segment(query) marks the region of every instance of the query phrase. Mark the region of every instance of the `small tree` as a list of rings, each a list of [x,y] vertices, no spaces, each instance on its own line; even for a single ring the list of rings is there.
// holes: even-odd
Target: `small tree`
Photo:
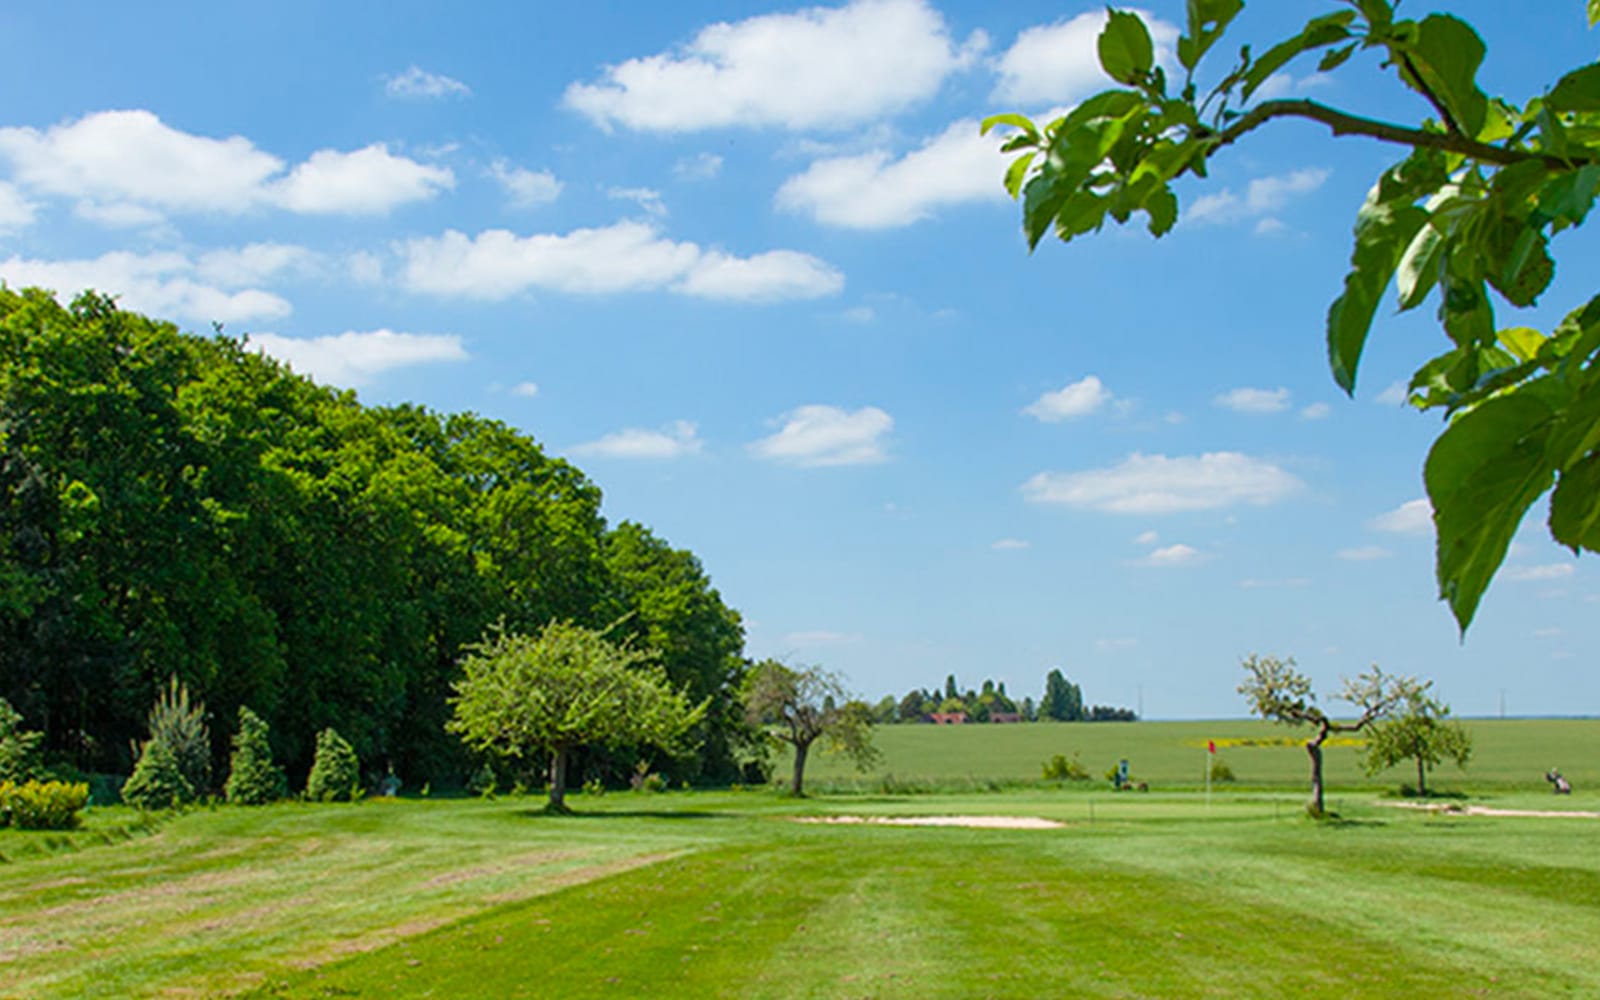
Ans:
[[[825,736],[828,748],[849,755],[860,770],[867,770],[879,757],[871,741],[871,710],[860,700],[849,700],[838,676],[819,667],[795,669],[771,659],[756,664],[747,676],[745,701],[747,715],[752,724],[767,726],[770,737],[791,747],[794,754],[791,794],[803,796],[804,771],[812,744]],[[952,677],[946,688],[953,686]]]
[[[0,782],[12,782],[20,784],[37,777],[40,769],[38,749],[43,737],[41,733],[22,729],[22,717],[5,699],[0,699]]]
[[[1305,744],[1311,763],[1311,798],[1307,810],[1318,819],[1325,814],[1323,771],[1323,744],[1333,732],[1357,732],[1383,716],[1416,684],[1412,680],[1384,675],[1377,666],[1353,680],[1346,680],[1339,698],[1355,706],[1360,712],[1354,721],[1341,722],[1333,720],[1316,703],[1310,679],[1296,670],[1294,658],[1259,657],[1252,653],[1241,662],[1248,675],[1236,690],[1246,698],[1252,712],[1264,719],[1293,726],[1311,724],[1317,734]]]
[[[485,639],[467,648],[462,677],[455,685],[454,716],[446,725],[474,749],[516,760],[545,755],[549,762],[549,811],[566,812],[567,763],[572,750],[587,746],[651,745],[670,752],[682,751],[689,731],[704,715],[708,702],[691,707],[684,693],[674,690],[651,654],[610,642],[604,633],[566,622],[551,622],[536,636],[509,633],[496,626]]]
[[[230,771],[224,790],[227,799],[235,804],[248,805],[266,804],[283,798],[287,791],[287,782],[281,769],[274,764],[270,748],[268,724],[246,706],[241,706],[239,712],[239,729],[233,738]]]
[[[166,744],[191,790],[190,798],[203,794],[211,787],[211,756],[210,735],[205,719],[205,707],[202,702],[192,699],[186,686],[175,675],[170,678],[167,688],[161,692],[147,719],[151,741]]]
[[[1363,760],[1367,773],[1371,775],[1408,760],[1414,760],[1417,768],[1416,793],[1420,796],[1427,796],[1426,772],[1446,759],[1465,767],[1472,753],[1472,737],[1460,723],[1450,718],[1450,707],[1429,694],[1433,682],[1411,685],[1404,693],[1403,710],[1374,724],[1369,732]]]
[[[145,743],[133,773],[123,786],[121,794],[126,803],[142,810],[170,809],[193,800],[196,792],[184,773],[178,757],[167,743],[160,739],[151,739]]]
[[[318,734],[314,761],[306,785],[306,798],[312,801],[351,801],[357,796],[359,785],[359,760],[352,746],[330,726]]]

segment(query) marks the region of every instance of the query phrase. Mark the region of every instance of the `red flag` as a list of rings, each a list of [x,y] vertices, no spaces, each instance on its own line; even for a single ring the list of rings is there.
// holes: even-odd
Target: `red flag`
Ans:
[[[1212,754],[1216,754],[1216,746],[1214,741],[1208,740],[1208,753]]]

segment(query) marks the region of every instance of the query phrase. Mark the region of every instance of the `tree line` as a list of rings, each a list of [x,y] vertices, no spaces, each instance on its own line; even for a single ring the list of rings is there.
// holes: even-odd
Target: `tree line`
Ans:
[[[44,291],[0,289],[0,694],[42,738],[42,751],[62,767],[128,774],[155,698],[175,678],[211,709],[211,759],[225,760],[240,707],[248,706],[269,724],[274,754],[294,777],[306,774],[318,734],[335,725],[370,769],[393,769],[411,782],[459,783],[472,762],[445,725],[460,652],[497,623],[510,632],[534,632],[553,620],[604,629],[652,651],[672,686],[708,708],[696,725],[697,755],[659,764],[677,780],[738,781],[740,756],[754,736],[736,696],[745,672],[741,616],[723,601],[697,558],[635,523],[608,524],[601,514],[601,490],[578,469],[511,426],[470,413],[440,414],[416,405],[365,406],[351,392],[321,386],[228,336],[194,336],[87,292],[65,307]],[[584,761],[589,769],[633,766],[629,755]]]
[[[1051,669],[1046,676],[1044,692],[1037,703],[1030,695],[1015,701],[1007,692],[1005,683],[986,678],[979,689],[960,689],[954,674],[948,675],[942,688],[925,689],[914,688],[898,699],[891,695],[886,696],[872,708],[873,721],[882,724],[931,722],[935,715],[963,714],[967,722],[1108,721],[1137,721],[1137,714],[1131,709],[1101,705],[1085,706],[1081,686],[1068,680],[1060,669]]]

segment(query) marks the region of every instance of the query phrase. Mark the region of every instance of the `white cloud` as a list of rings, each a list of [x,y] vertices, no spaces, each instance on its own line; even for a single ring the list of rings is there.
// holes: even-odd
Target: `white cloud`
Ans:
[[[1140,565],[1155,567],[1173,567],[1196,564],[1206,560],[1205,555],[1198,550],[1186,544],[1178,543],[1173,545],[1156,549],[1139,561]]]
[[[626,188],[613,186],[606,189],[606,197],[616,200],[632,201],[648,214],[657,217],[666,216],[667,210],[660,192],[654,189],[643,187]]]
[[[1401,380],[1392,383],[1385,387],[1373,400],[1377,403],[1390,406],[1399,406],[1405,404],[1409,398],[1410,393],[1407,381]]]
[[[390,153],[382,143],[351,152],[320,149],[284,176],[285,162],[238,135],[219,140],[174,130],[147,110],[97,112],[41,131],[31,128],[0,128],[0,156],[12,164],[17,183],[30,191],[75,199],[80,217],[113,225],[149,224],[159,220],[159,212],[239,214],[264,206],[279,206],[297,212],[320,214],[381,214],[404,202],[429,198],[455,184],[449,168],[428,166]]]
[[[922,0],[858,0],[838,8],[817,7],[709,25],[679,51],[636,58],[606,68],[599,82],[569,85],[563,102],[606,130],[616,125],[643,131],[680,132],[733,126],[778,127],[797,129],[846,127],[872,121],[932,97],[948,74],[969,64],[986,40],[979,34],[962,50],[954,44],[938,11]]]
[[[1073,104],[1094,92],[1117,85],[1101,71],[1096,41],[1106,22],[1106,11],[1100,10],[1079,14],[1071,19],[1024,30],[996,62],[999,79],[990,100],[1004,104],[1037,107],[1049,104]],[[1159,61],[1170,62],[1171,50],[1180,33],[1178,27],[1139,11],[1157,46]]]
[[[1008,161],[993,138],[980,136],[977,121],[964,119],[956,122],[917,149],[897,159],[884,150],[818,160],[801,173],[787,178],[774,197],[777,208],[808,215],[821,224],[846,228],[874,230],[906,226],[926,218],[942,207],[985,201],[1001,202],[1007,199],[1002,182]]]
[[[1300,418],[1307,420],[1318,420],[1325,419],[1330,416],[1332,411],[1328,403],[1318,402],[1303,407],[1300,412]]]
[[[1158,533],[1153,530],[1148,530],[1135,537],[1134,544],[1143,545],[1154,545],[1159,537]]]
[[[539,387],[537,383],[532,381],[525,381],[517,384],[509,390],[514,395],[526,398],[532,398],[538,395],[539,391]]]
[[[467,85],[451,77],[426,71],[414,64],[402,73],[385,77],[385,92],[390,98],[411,99],[435,99],[470,96],[471,91]]]
[[[430,199],[440,192],[454,187],[455,179],[451,169],[422,164],[408,158],[391,154],[383,143],[377,143],[349,153],[326,150],[317,151],[275,187],[277,201],[292,211],[309,214],[381,215],[402,204]]]
[[[1002,538],[992,543],[990,548],[999,551],[1015,551],[1027,549],[1031,547],[1031,543],[1025,540],[1010,538]]]
[[[249,335],[248,346],[287,363],[293,370],[323,383],[341,386],[360,385],[389,370],[409,366],[464,361],[469,357],[458,336],[405,333],[380,329],[368,332],[351,332],[314,338],[293,338],[270,333],[257,333]]]
[[[91,259],[48,261],[13,257],[0,262],[0,277],[14,288],[32,286],[51,289],[65,302],[90,288],[117,298],[121,307],[157,316],[209,323],[279,318],[290,314],[290,302],[277,295],[258,288],[226,288],[200,279],[193,260],[175,251],[144,254],[116,251]]]
[[[1404,503],[1395,509],[1379,515],[1368,521],[1368,527],[1381,531],[1400,534],[1426,534],[1433,529],[1432,510],[1429,500],[1425,498],[1418,498]]]
[[[1299,480],[1276,465],[1235,452],[1215,452],[1194,456],[1171,457],[1134,453],[1117,466],[1072,473],[1048,472],[1036,474],[1021,487],[1028,502],[1054,504],[1119,513],[1156,514],[1219,508],[1240,504],[1265,505],[1280,501],[1303,487]]]
[[[505,159],[497,159],[491,163],[490,174],[501,186],[506,193],[512,206],[518,208],[532,208],[553,202],[558,198],[564,186],[550,171],[535,171],[511,165]]]
[[[751,444],[750,449],[755,456],[807,467],[881,463],[887,459],[884,439],[893,426],[893,419],[884,410],[869,406],[852,412],[833,406],[813,404],[799,407],[781,417],[782,426],[775,434]]]
[[[785,250],[776,250],[745,258],[738,258],[714,251],[703,254],[674,289],[680,293],[702,298],[726,301],[769,302],[818,298],[837,294],[844,286],[844,275],[825,262],[808,254]]]
[[[1390,557],[1392,553],[1386,548],[1376,545],[1366,545],[1342,549],[1337,552],[1337,558],[1349,561],[1372,561]]]
[[[673,164],[673,175],[678,179],[684,181],[703,181],[715,178],[720,172],[724,162],[723,157],[707,152],[702,152],[691,157],[682,157]]]
[[[15,186],[7,182],[0,181],[0,234],[15,232],[30,226],[35,218],[35,206],[25,198]]]
[[[838,292],[844,277],[822,260],[792,251],[773,251],[748,258],[736,258],[714,251],[705,253],[694,243],[666,240],[652,224],[626,220],[605,228],[575,230],[565,235],[542,234],[520,237],[506,230],[487,230],[472,238],[452,229],[440,236],[408,240],[397,247],[404,262],[403,284],[415,292],[497,301],[533,289],[589,294],[665,289],[710,299],[760,301],[816,297]]]
[[[1509,581],[1524,582],[1550,581],[1570,578],[1576,571],[1571,563],[1557,563],[1523,567],[1507,568],[1502,575]]]
[[[1290,393],[1287,388],[1267,389],[1241,387],[1218,395],[1214,401],[1220,407],[1242,413],[1262,414],[1280,412],[1288,408],[1290,404]]]
[[[1185,212],[1184,220],[1196,223],[1207,222],[1225,224],[1269,215],[1286,206],[1295,196],[1317,190],[1327,179],[1331,172],[1322,168],[1305,168],[1283,175],[1261,177],[1250,181],[1242,198],[1227,188],[1198,197]]]
[[[312,274],[319,268],[322,258],[313,251],[297,245],[273,243],[255,243],[236,248],[225,248],[202,254],[196,265],[197,277],[227,287],[238,287],[265,282],[284,274]]]
[[[576,446],[571,451],[576,455],[591,455],[614,458],[637,459],[671,459],[698,453],[703,449],[703,442],[698,438],[696,425],[691,421],[679,420],[659,430],[631,428],[609,434],[595,441]]]
[[[1089,375],[1058,390],[1047,392],[1021,411],[1043,422],[1053,423],[1090,414],[1099,409],[1112,398],[1112,394],[1095,375]]]

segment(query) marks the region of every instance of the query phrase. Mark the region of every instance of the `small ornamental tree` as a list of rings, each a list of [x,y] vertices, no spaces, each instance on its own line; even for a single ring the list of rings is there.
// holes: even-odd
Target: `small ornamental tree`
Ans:
[[[188,688],[173,675],[148,715],[148,729],[151,741],[165,744],[174,758],[185,780],[192,790],[190,798],[204,794],[211,786],[211,754],[210,735],[205,719],[205,705],[197,700],[192,700]]]
[[[673,754],[686,750],[690,731],[704,716],[708,701],[692,707],[683,693],[673,688],[652,654],[610,641],[603,632],[564,622],[551,622],[536,636],[511,633],[496,626],[483,641],[467,647],[462,676],[454,685],[453,716],[446,726],[474,749],[519,762],[538,755],[548,759],[549,811],[566,812],[567,762],[572,751],[581,747],[653,746]]]
[[[1450,707],[1430,695],[1431,681],[1413,686],[1405,692],[1404,700],[1392,715],[1375,723],[1369,731],[1363,761],[1367,774],[1372,775],[1401,763],[1414,760],[1417,771],[1416,794],[1427,796],[1426,771],[1447,760],[1464,767],[1472,754],[1472,739],[1467,730],[1458,722],[1450,718]]]
[[[322,731],[317,738],[315,757],[306,785],[306,799],[313,801],[351,801],[357,796],[359,784],[359,760],[352,746],[331,727]]]
[[[867,770],[880,756],[872,744],[872,712],[863,701],[849,699],[838,676],[819,667],[795,669],[771,659],[756,664],[747,675],[745,698],[747,716],[752,724],[766,727],[771,739],[791,746],[794,756],[790,794],[803,796],[804,772],[810,749],[818,739],[825,738],[828,749],[849,755],[860,770]],[[953,677],[946,687],[953,687]]]
[[[1330,734],[1337,732],[1348,733],[1360,731],[1389,712],[1416,684],[1409,679],[1385,675],[1377,666],[1353,680],[1346,680],[1339,698],[1355,706],[1359,713],[1354,721],[1336,721],[1317,705],[1310,679],[1296,670],[1294,658],[1259,657],[1253,654],[1241,661],[1248,675],[1236,690],[1246,698],[1252,712],[1264,719],[1292,726],[1308,724],[1315,728],[1315,735],[1305,743],[1311,763],[1311,799],[1307,808],[1313,817],[1321,818],[1325,813],[1323,770],[1323,745]]]
[[[159,739],[152,739],[146,742],[132,775],[123,786],[121,794],[126,803],[142,810],[151,810],[175,808],[195,799],[195,789],[183,772],[179,759],[167,743]]]
[[[246,706],[241,706],[239,712],[239,729],[233,738],[230,771],[224,791],[229,802],[244,805],[266,804],[283,798],[288,790],[284,772],[274,764],[268,737],[269,725]]]
[[[41,733],[22,729],[22,716],[5,699],[0,699],[0,782],[12,782],[20,784],[36,777],[40,769],[38,749],[43,737]]]

